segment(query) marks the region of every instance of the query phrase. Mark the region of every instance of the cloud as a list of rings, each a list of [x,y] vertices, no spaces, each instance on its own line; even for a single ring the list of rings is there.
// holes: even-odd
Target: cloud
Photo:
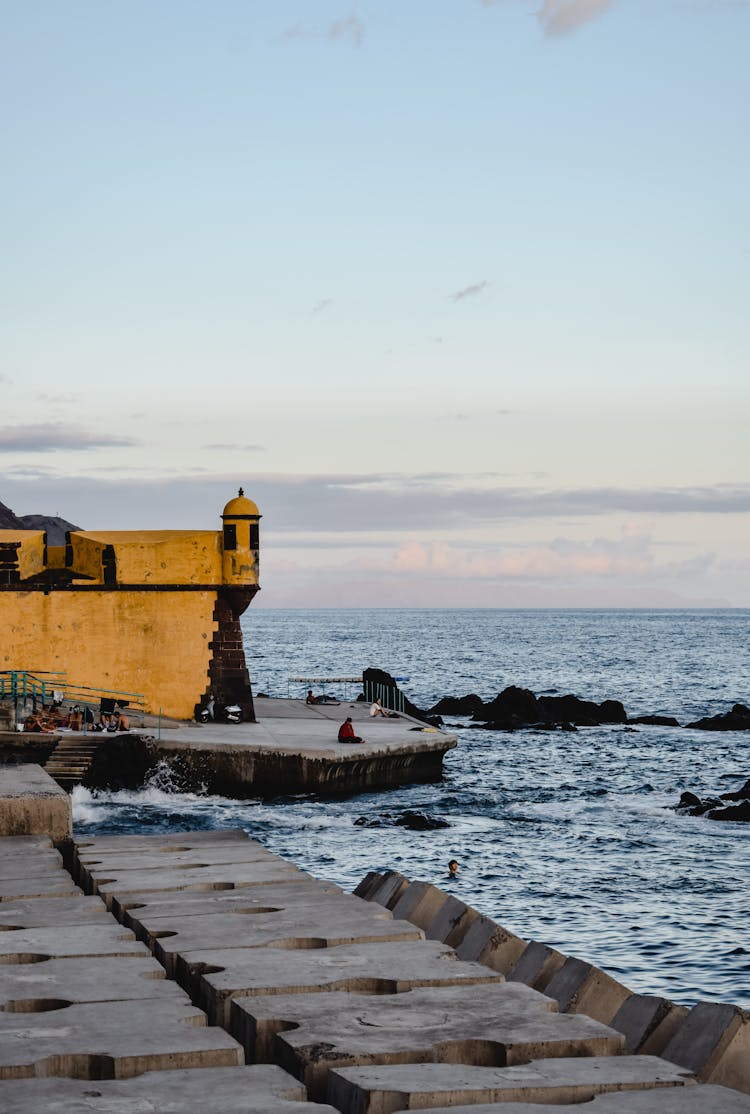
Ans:
[[[289,41],[300,40],[325,39],[336,42],[347,42],[360,48],[365,38],[366,28],[364,21],[354,14],[332,20],[325,31],[306,27],[302,24],[298,23],[286,29],[282,34],[282,38]]]
[[[362,20],[354,14],[344,18],[335,20],[330,24],[327,35],[328,39],[348,39],[358,47],[361,46],[365,35],[365,26]]]
[[[578,29],[585,24],[601,15],[612,6],[614,0],[544,0],[538,15],[544,31],[545,35],[552,36],[566,34]]]
[[[607,516],[733,515],[750,512],[750,484],[726,484],[699,487],[599,488],[555,488],[514,483],[503,477],[444,474],[332,474],[308,476],[254,473],[249,469],[154,472],[118,469],[109,474],[63,475],[59,470],[38,486],[41,497],[59,507],[65,517],[100,529],[110,524],[111,508],[116,505],[123,528],[187,528],[209,524],[240,483],[262,510],[266,532],[296,541],[314,536],[327,536],[334,547],[379,537],[459,534],[513,527],[523,522],[571,519],[581,522]],[[0,501],[19,506],[29,501],[29,492],[22,478],[5,472]]]
[[[41,402],[55,404],[60,403],[71,404],[79,402],[81,398],[80,394],[66,393],[57,393],[59,394],[39,392],[34,395],[35,400]]]
[[[615,0],[540,0],[534,5],[537,17],[545,35],[550,36],[565,35],[578,29],[587,23],[597,18],[613,6]],[[481,0],[483,6],[490,7],[497,6],[499,0]]]
[[[468,297],[472,297],[476,296],[485,290],[491,283],[487,280],[483,280],[469,285],[449,296],[452,301],[457,302]]]
[[[8,426],[0,427],[0,452],[51,452],[65,450],[87,451],[93,449],[105,447],[125,447],[139,444],[135,439],[104,433],[92,433],[81,427],[72,426],[67,423],[49,423],[23,426]]]
[[[260,445],[248,444],[216,443],[211,444],[205,444],[201,447],[206,450],[250,452],[257,452],[266,451],[265,446]]]
[[[315,315],[323,311],[333,304],[331,298],[324,298],[315,303],[312,311]]]

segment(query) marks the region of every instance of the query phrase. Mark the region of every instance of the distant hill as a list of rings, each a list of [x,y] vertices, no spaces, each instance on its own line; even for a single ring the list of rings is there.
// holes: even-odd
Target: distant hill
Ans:
[[[0,502],[0,529],[25,530],[42,530],[47,532],[47,541],[50,546],[65,545],[65,535],[67,531],[75,531],[82,528],[59,517],[36,514],[18,516],[5,505]]]

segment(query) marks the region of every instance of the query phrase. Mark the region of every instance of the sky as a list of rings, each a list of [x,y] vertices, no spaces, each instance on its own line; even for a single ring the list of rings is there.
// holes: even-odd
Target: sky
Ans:
[[[1,1],[0,92],[4,167],[0,182],[0,500],[18,514],[58,514],[84,529],[219,529],[222,506],[242,486],[261,509],[261,591],[253,607],[750,607],[750,282],[750,0],[274,0]]]

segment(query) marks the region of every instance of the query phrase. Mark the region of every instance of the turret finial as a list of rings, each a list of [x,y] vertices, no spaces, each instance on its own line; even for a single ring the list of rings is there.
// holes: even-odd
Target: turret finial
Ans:
[[[238,495],[239,497],[243,497],[244,495],[244,491],[242,487],[240,487],[238,491]]]

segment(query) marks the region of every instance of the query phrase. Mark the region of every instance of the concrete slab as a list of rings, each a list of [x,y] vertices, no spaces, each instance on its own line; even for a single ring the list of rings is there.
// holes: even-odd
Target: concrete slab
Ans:
[[[148,955],[148,951],[143,944],[137,941],[131,931],[113,921],[109,923],[76,925],[63,927],[34,927],[0,932],[0,964],[12,964],[28,962],[42,962],[40,958],[28,960],[22,957],[30,955],[47,959],[71,956],[105,956]]]
[[[99,898],[85,896],[79,891],[74,895],[48,898],[44,897],[14,900],[0,902],[0,928],[5,929],[19,929],[37,927],[60,927],[73,925],[114,923],[104,904]]]
[[[75,840],[75,851],[76,855],[96,849],[96,855],[107,854],[121,854],[125,852],[171,850],[180,847],[188,850],[215,844],[244,843],[250,839],[244,828],[229,829],[125,835],[83,837]]]
[[[542,943],[535,941],[530,941],[509,971],[507,976],[510,981],[520,982],[539,990],[544,990],[554,975],[564,964],[568,957]]]
[[[460,959],[479,961],[507,976],[527,946],[527,942],[487,917],[482,915],[470,925],[464,937],[455,947]]]
[[[181,848],[173,851],[167,848],[162,850],[99,854],[94,849],[77,856],[76,878],[85,889],[90,887],[90,881],[112,872],[131,869],[164,871],[168,869],[203,868],[226,865],[279,861],[279,857],[256,844],[247,840],[247,844],[229,843],[209,845],[186,850]]]
[[[613,1017],[633,992],[611,976],[589,963],[573,957],[568,957],[544,988],[544,993],[555,999],[562,1012],[583,1013],[607,1024],[611,1023]]]
[[[333,1106],[305,1102],[305,1087],[275,1065],[254,1065],[234,1068],[210,1068],[151,1072],[129,1079],[87,1081],[61,1078],[0,1081],[0,1108],[6,1114],[113,1114],[182,1114],[197,1111],[208,1114],[340,1114]]]
[[[278,882],[230,890],[202,890],[155,892],[139,892],[113,896],[111,902],[112,911],[122,923],[130,927],[140,923],[140,919],[167,918],[176,914],[188,916],[210,916],[235,909],[251,912],[274,911],[307,905],[313,898],[322,907],[334,903],[335,907],[344,909],[359,901],[332,883],[324,883],[310,877],[288,883]]]
[[[40,849],[29,852],[18,850],[10,850],[0,858],[0,879],[6,879],[23,877],[29,873],[51,873],[55,871],[60,871],[66,873],[61,855],[53,849],[45,850]]]
[[[721,1086],[700,1085],[683,1087],[671,1087],[634,1091],[614,1092],[598,1095],[585,1106],[586,1114],[747,1114],[750,1110],[750,1101],[747,1096]],[[571,1114],[571,1106],[567,1103],[524,1103],[510,1102],[500,1107],[502,1114],[551,1114],[555,1111],[565,1114]],[[424,1114],[498,1114],[498,1104],[480,1104],[424,1108]]]
[[[553,1013],[556,1004],[522,984],[503,983],[474,985],[469,994],[464,987],[429,987],[386,997],[339,993],[234,998],[231,1008],[231,1028],[250,1056],[260,1061],[273,1060],[305,1082],[312,1097],[324,1096],[328,1069],[365,1064],[443,1062],[506,1066],[541,1058],[614,1055],[622,1051],[623,1036],[587,1017]]]
[[[70,797],[39,765],[23,765],[3,766],[0,772],[0,834],[8,836],[48,835],[54,843],[69,840],[72,830],[72,809]]]
[[[701,1002],[692,1008],[685,1021],[663,1051],[664,1057],[691,1070],[703,1081],[714,1082],[750,1093],[750,1014],[734,1006],[722,1003]]]
[[[182,890],[222,890],[243,888],[278,881],[308,880],[310,876],[295,866],[280,859],[274,859],[255,862],[202,867],[168,868],[157,870],[123,869],[101,874],[95,881],[94,890],[110,908],[114,897],[137,892],[160,892]]]
[[[0,879],[0,903],[31,898],[65,896],[70,896],[82,893],[65,871],[57,870],[36,872],[25,877]]]
[[[206,1026],[206,1016],[184,1001],[148,999],[143,1001],[108,1002],[72,1005],[39,1013],[0,1013],[0,1079],[17,1079],[40,1075],[65,1075],[80,1079],[127,1078],[144,1072],[168,1068],[238,1066],[243,1063],[242,1049],[223,1030]]]
[[[34,835],[0,836],[0,858],[4,859],[6,855],[15,850],[27,851],[42,850],[53,850],[54,846],[50,837],[44,834],[38,834]]]
[[[436,941],[419,940],[380,944],[369,943],[290,952],[272,948],[264,948],[247,951],[240,949],[221,949],[187,953],[177,963],[180,981],[189,990],[196,1004],[206,1011],[212,1023],[229,1027],[231,998],[250,995],[293,994],[344,991],[372,994],[396,994],[418,986],[467,985],[503,979],[482,965],[458,961],[452,949]]]
[[[382,910],[382,918],[374,914],[378,907],[366,907],[366,911],[318,909],[312,901],[309,905],[270,913],[217,913],[212,916],[196,916],[147,919],[139,917],[137,935],[145,940],[172,976],[177,972],[177,956],[189,957],[195,951],[220,948],[242,950],[271,947],[275,950],[290,949],[327,949],[340,944],[352,944],[356,942],[407,941],[422,941],[420,931],[407,922],[393,920],[387,911]]]
[[[56,1001],[75,1003],[130,1000],[150,998],[175,998],[185,1001],[186,995],[177,984],[167,979],[163,967],[150,955],[135,955],[124,957],[74,957],[50,960],[43,963],[0,965],[0,1012],[43,1012],[43,1002]]]
[[[449,1063],[438,1063],[333,1069],[329,1076],[327,1098],[347,1114],[391,1114],[396,1111],[475,1103],[505,1103],[509,1102],[574,1104],[587,1103],[598,1093],[660,1087],[682,1088],[695,1083],[690,1074],[655,1057],[612,1056],[535,1060],[521,1066],[503,1067],[478,1067]]]

